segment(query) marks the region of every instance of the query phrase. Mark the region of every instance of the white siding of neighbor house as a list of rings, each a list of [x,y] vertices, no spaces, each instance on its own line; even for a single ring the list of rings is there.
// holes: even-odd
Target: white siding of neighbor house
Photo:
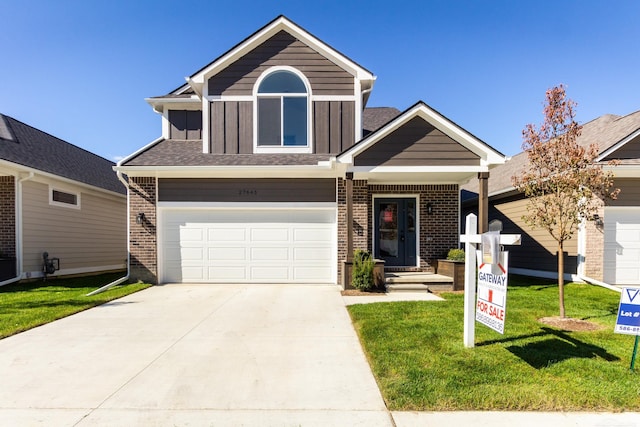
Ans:
[[[23,183],[23,272],[38,273],[42,271],[42,252],[47,251],[50,257],[60,258],[60,272],[95,271],[112,269],[113,266],[126,267],[127,250],[126,235],[126,198],[107,194],[66,183],[58,185],[53,181],[49,184],[58,190],[80,193],[80,209],[51,205],[49,195],[50,188],[48,183],[31,181]]]

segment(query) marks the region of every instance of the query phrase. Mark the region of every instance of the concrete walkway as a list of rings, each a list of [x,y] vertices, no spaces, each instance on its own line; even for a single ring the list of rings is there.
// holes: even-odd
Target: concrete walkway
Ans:
[[[385,406],[345,309],[345,304],[391,300],[387,296],[342,298],[336,286],[258,286],[167,285],[154,287],[104,305],[0,341],[0,425],[17,426],[397,426],[546,426],[640,427],[640,414],[527,413],[471,412],[388,412]],[[414,300],[428,297],[408,294],[404,298]]]

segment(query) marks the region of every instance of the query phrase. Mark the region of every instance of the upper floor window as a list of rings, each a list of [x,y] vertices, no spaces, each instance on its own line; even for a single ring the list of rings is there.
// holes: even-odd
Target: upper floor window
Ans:
[[[49,190],[49,204],[57,206],[74,208],[76,209],[80,209],[80,195],[79,193],[64,191],[50,187]]]
[[[295,147],[306,149],[309,147],[309,139],[308,135],[309,123],[308,91],[304,82],[299,76],[289,70],[278,70],[269,74],[260,82],[257,92],[257,146],[262,148]]]

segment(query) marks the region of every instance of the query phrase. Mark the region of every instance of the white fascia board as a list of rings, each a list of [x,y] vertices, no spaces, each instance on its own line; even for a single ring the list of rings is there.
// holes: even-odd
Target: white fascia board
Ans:
[[[374,80],[374,76],[369,72],[358,65],[290,21],[284,17],[280,17],[226,54],[196,74],[191,76],[191,80],[197,84],[204,84],[206,80],[243,56],[252,49],[267,40],[278,32],[284,30],[308,45],[354,76],[362,80]]]
[[[122,159],[113,167],[114,171],[118,171],[124,163],[128,162],[129,160],[147,150],[165,139],[163,136],[161,136],[138,150]]]
[[[595,160],[598,162],[603,161],[603,159],[607,157],[640,135],[640,128],[635,131],[629,135],[613,145],[601,153],[599,157]]]
[[[425,173],[470,173],[487,172],[488,168],[481,166],[357,166],[349,168],[349,171],[356,173]]]
[[[188,167],[180,166],[125,166],[123,167],[114,167],[114,170],[119,171],[129,176],[153,176],[159,178],[197,178],[201,177],[220,178],[337,178],[339,174],[338,171],[330,166],[192,166]]]
[[[40,181],[49,183],[52,180],[56,180],[65,183],[70,184],[84,188],[122,198],[126,198],[126,195],[85,183],[40,170],[33,168],[17,164],[0,159],[0,168],[4,169],[5,167],[9,170],[15,171],[14,175],[18,177],[21,172],[28,173],[33,173],[36,177],[40,176],[46,179]]]
[[[172,107],[178,107],[186,109],[197,109],[200,105],[201,101],[195,94],[190,98],[173,98],[169,97],[163,98],[145,98],[145,100],[157,113],[162,113],[164,109],[164,106],[168,104]]]

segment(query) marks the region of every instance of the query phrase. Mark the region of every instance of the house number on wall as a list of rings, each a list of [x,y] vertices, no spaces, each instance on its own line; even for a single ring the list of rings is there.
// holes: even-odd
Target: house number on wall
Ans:
[[[254,189],[240,189],[238,193],[241,196],[247,196],[251,195],[252,196],[256,196],[258,193],[258,191]]]

